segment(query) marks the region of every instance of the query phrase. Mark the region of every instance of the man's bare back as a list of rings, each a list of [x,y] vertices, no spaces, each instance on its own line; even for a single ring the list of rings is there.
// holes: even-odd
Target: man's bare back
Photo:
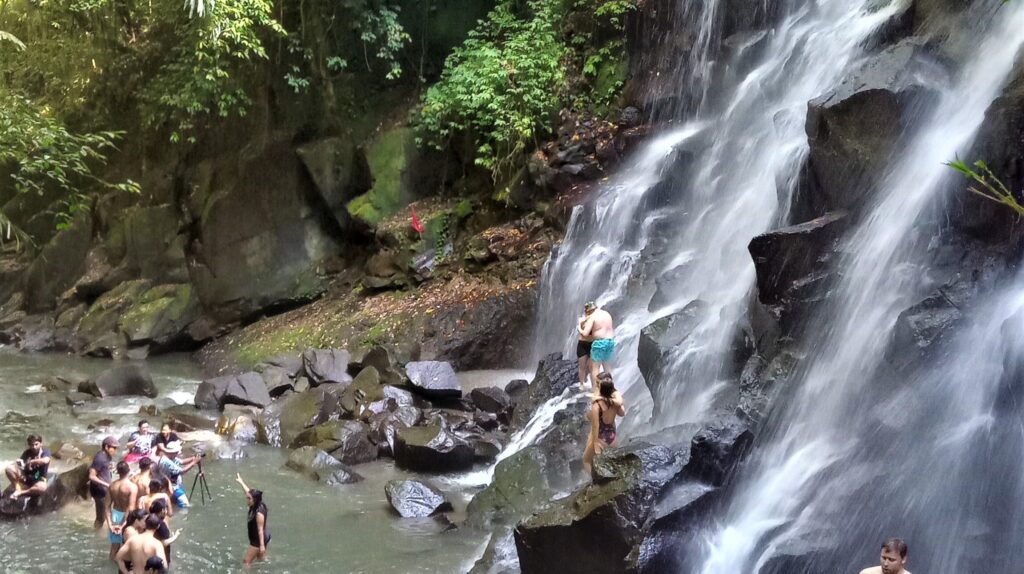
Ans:
[[[603,309],[596,309],[588,319],[586,324],[583,329],[585,335],[589,335],[592,340],[605,339],[614,339],[614,323],[610,314]]]
[[[126,513],[130,511],[135,507],[139,489],[139,487],[127,477],[112,482],[109,489],[109,494],[112,507],[115,510]]]
[[[861,571],[859,574],[884,574],[883,570],[881,566],[874,566],[876,567],[867,568]],[[903,568],[898,574],[911,574],[911,572]]]
[[[128,539],[118,552],[117,557],[119,568],[125,573],[121,562],[127,560],[132,562],[132,574],[144,574],[147,559],[154,556],[158,556],[166,562],[166,556],[163,545],[160,541],[155,539],[153,531],[145,531]]]

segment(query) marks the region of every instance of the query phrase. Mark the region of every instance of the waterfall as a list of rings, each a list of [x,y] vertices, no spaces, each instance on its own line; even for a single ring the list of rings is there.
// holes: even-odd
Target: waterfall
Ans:
[[[642,328],[697,301],[703,311],[691,337],[673,352],[673,384],[661,403],[686,406],[666,412],[654,424],[658,427],[696,421],[714,405],[727,377],[729,351],[756,275],[747,248],[750,239],[775,225],[787,208],[797,174],[808,152],[804,127],[808,101],[830,89],[861,54],[866,39],[905,4],[901,2],[880,3],[874,0],[822,0],[793,3],[776,27],[727,58],[708,47],[693,50],[682,85],[704,76],[698,110],[641,150],[630,167],[603,188],[589,204],[574,210],[566,238],[545,267],[541,284],[535,357],[559,348],[570,357],[575,344],[573,327],[585,301],[593,298],[610,309],[617,320],[618,349],[612,368],[632,407],[625,428],[643,426],[652,411],[637,365],[637,344]],[[700,40],[713,37],[719,0],[708,0],[703,10],[681,10],[699,30],[694,36]],[[677,277],[665,303],[648,309],[654,278],[673,272]],[[719,90],[707,91],[715,57],[726,63]]]
[[[986,9],[961,72],[891,167],[870,211],[846,241],[841,283],[812,330],[815,339],[786,399],[772,418],[776,425],[740,475],[720,524],[710,527],[698,545],[702,563],[692,570],[706,574],[758,572],[779,555],[821,549],[806,571],[851,572],[877,562],[878,545],[884,537],[900,535],[912,540],[912,571],[963,572],[980,570],[975,561],[985,555],[984,571],[1019,572],[1024,557],[1018,542],[1022,523],[1020,464],[1022,442],[1019,418],[1012,427],[996,424],[994,402],[999,390],[1004,345],[999,329],[1015,313],[1020,322],[1021,289],[1012,286],[972,313],[971,326],[960,332],[951,352],[919,372],[903,378],[886,372],[884,355],[899,314],[927,293],[928,240],[919,230],[941,197],[948,171],[941,165],[968,148],[989,106],[1005,82],[1024,39],[1024,6],[1013,4]]]

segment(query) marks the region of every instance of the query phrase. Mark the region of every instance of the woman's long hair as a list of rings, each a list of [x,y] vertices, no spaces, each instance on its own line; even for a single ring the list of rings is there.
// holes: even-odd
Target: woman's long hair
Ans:
[[[250,520],[255,518],[257,513],[263,513],[266,517],[267,509],[263,501],[263,491],[255,489],[250,489],[249,494],[252,499],[252,504],[250,507],[248,512]]]
[[[601,397],[605,399],[611,399],[616,390],[614,384],[612,375],[607,372],[603,372],[598,375],[597,379],[599,384],[599,392]]]

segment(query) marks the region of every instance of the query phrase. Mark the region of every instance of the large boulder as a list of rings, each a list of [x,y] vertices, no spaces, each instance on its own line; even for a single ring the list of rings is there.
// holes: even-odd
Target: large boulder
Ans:
[[[654,401],[655,416],[660,415],[673,387],[670,383],[666,386],[667,370],[673,358],[675,350],[691,337],[707,316],[708,306],[703,300],[693,300],[681,310],[656,320],[642,329],[638,344],[637,362],[641,373]]]
[[[385,399],[384,387],[380,383],[380,376],[375,367],[366,367],[356,376],[352,383],[345,388],[341,395],[341,406],[351,417],[360,418],[373,403]]]
[[[289,444],[289,448],[300,448],[306,446],[314,446],[329,453],[344,464],[353,465],[376,460],[378,452],[377,446],[369,440],[369,429],[366,424],[356,421],[348,420],[344,421],[338,420],[315,426],[302,432]]]
[[[419,361],[407,363],[406,370],[412,388],[418,393],[425,397],[432,399],[459,399],[462,395],[461,385],[450,363],[438,361]]]
[[[223,412],[217,423],[217,433],[238,444],[250,444],[256,442],[258,435],[256,420],[260,411],[252,407],[233,405],[226,405]]]
[[[90,393],[97,397],[102,398],[113,396],[145,396],[153,399],[159,394],[147,369],[143,366],[135,364],[130,364],[122,366],[115,367],[104,372],[94,379],[79,387],[79,391]]]
[[[734,416],[727,416],[715,420],[701,428],[691,441],[688,461],[684,470],[687,476],[713,486],[722,486],[735,467],[748,453],[753,442],[754,436],[749,423]]]
[[[199,318],[200,310],[191,285],[185,284],[168,284],[154,287],[142,293],[134,303],[125,310],[119,321],[119,326],[130,345],[152,344],[159,348],[169,347],[179,343],[195,344],[196,339],[189,334],[187,330],[191,323]]]
[[[440,425],[432,425],[398,429],[395,436],[394,455],[397,466],[411,471],[436,473],[466,470],[472,467],[474,460],[474,450],[471,445]]]
[[[553,502],[549,508],[534,515],[517,525],[514,535],[523,574],[549,572],[551,564],[559,564],[559,570],[567,573],[622,572],[635,572],[638,549],[644,538],[646,523],[662,490],[680,474],[686,462],[686,453],[664,446],[639,443],[620,449],[612,449],[595,460],[594,482],[566,498]]]
[[[511,404],[511,399],[505,391],[498,387],[484,387],[473,389],[469,395],[475,407],[485,412],[492,413],[499,413],[503,412],[509,408]]]
[[[89,307],[87,311],[77,324],[74,335],[73,348],[76,352],[101,356],[110,356],[128,346],[128,342],[120,327],[120,320],[129,307],[133,306],[151,286],[150,281],[138,279],[122,283],[99,297]]]
[[[509,432],[513,433],[525,428],[536,412],[542,405],[559,396],[574,385],[578,385],[578,366],[576,361],[565,360],[558,354],[551,354],[540,361],[534,379],[520,395],[517,401],[509,427]]]
[[[355,144],[351,137],[330,137],[302,145],[295,150],[313,181],[319,201],[341,229],[347,231],[352,227],[352,219],[347,210],[347,203],[372,188],[373,180],[363,149]]]
[[[328,384],[300,393],[290,394],[274,402],[263,410],[257,422],[259,429],[259,442],[273,446],[290,445],[305,429],[338,419],[340,415],[339,397],[342,385]]]
[[[847,224],[845,211],[838,211],[795,226],[770,231],[754,237],[748,246],[757,274],[758,299],[762,303],[777,310],[785,332],[792,333],[816,304],[826,297],[832,278],[832,270],[836,261],[840,241]]]
[[[303,368],[313,386],[325,383],[337,383],[346,384],[351,382],[352,378],[348,373],[348,366],[350,359],[349,352],[339,349],[309,349],[302,353]]]
[[[324,451],[311,446],[305,446],[291,452],[285,465],[289,469],[296,471],[318,481],[327,479],[336,471],[345,467],[339,460]]]
[[[242,405],[249,405],[262,408],[271,404],[272,400],[263,379],[258,373],[250,372],[235,376],[233,375],[220,377],[204,381],[198,387],[195,397],[195,404],[197,408],[206,409],[223,408],[227,404]]]
[[[11,501],[7,495],[13,490],[9,487],[4,490],[0,504],[0,519],[9,520],[56,511],[77,498],[84,495],[84,490],[88,477],[88,465],[81,460],[71,459],[54,459],[50,464],[47,489],[43,495],[31,498],[25,497]]]
[[[516,366],[529,359],[528,352],[536,300],[536,290],[523,288],[485,298],[481,301],[465,302],[451,307],[434,316],[431,322],[431,329],[439,335],[431,338],[425,348],[438,359],[450,362],[455,369],[462,370],[489,368],[508,368]]]
[[[417,426],[423,419],[423,412],[417,407],[410,405],[404,405],[397,408],[393,411],[386,411],[373,415],[370,419],[370,439],[378,445],[378,451],[385,455],[393,456],[396,436],[398,430]]]
[[[130,272],[133,276],[145,278],[160,283],[187,283],[189,279],[186,263],[185,250],[186,239],[176,206],[167,203],[157,205],[135,206],[124,213],[121,223],[124,245],[124,260],[120,266]]]
[[[295,389],[295,383],[286,369],[279,367],[265,364],[259,372],[268,393],[271,398],[277,398],[290,391]]]
[[[794,202],[793,221],[805,221],[839,209],[857,210],[872,196],[880,174],[886,172],[891,159],[905,140],[920,112],[940,93],[933,83],[925,83],[923,78],[942,79],[947,73],[929,56],[923,40],[913,38],[901,42],[868,59],[831,91],[811,101],[808,105],[806,128],[810,147],[809,164],[810,188],[801,190]]]
[[[425,482],[409,479],[411,480],[393,480],[388,482],[385,487],[386,500],[402,518],[419,518],[428,517],[443,512],[447,512],[453,509],[452,505],[437,488]]]
[[[318,263],[338,252],[338,243],[330,229],[323,225],[320,202],[310,200],[318,195],[314,185],[289,140],[273,140],[263,144],[257,143],[246,154],[231,150],[220,157],[197,164],[186,173],[179,187],[189,193],[183,198],[185,222],[193,232],[193,239],[187,246],[189,276],[201,303],[214,319],[226,323],[251,317],[267,307],[309,300],[324,292],[324,279],[318,272]]]

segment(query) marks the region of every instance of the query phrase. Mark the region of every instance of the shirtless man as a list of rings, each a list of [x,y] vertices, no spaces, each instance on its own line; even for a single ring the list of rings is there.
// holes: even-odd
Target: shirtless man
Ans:
[[[152,474],[153,460],[148,457],[143,457],[139,462],[139,473],[134,476],[132,480],[138,487],[138,495],[139,499],[149,494],[149,486],[152,479]]]
[[[110,559],[116,563],[116,554],[124,542],[122,532],[129,512],[135,508],[138,495],[138,487],[129,477],[131,468],[125,460],[117,463],[116,467],[118,478],[109,485],[106,509],[106,518],[109,530],[108,539],[111,543],[110,552]]]
[[[880,565],[862,570],[859,574],[911,574],[906,568],[908,547],[904,540],[897,538],[892,538],[885,541],[881,547]]]
[[[588,319],[597,308],[596,304],[591,301],[584,304],[584,314],[579,320],[577,324],[577,330],[579,334],[579,338],[577,346],[577,355],[579,371],[579,381],[580,389],[585,391],[587,387],[588,376],[590,372],[591,361],[590,356],[593,337],[583,335],[582,330]]]
[[[590,369],[591,381],[597,382],[598,375],[602,370],[608,372],[606,363],[611,360],[615,348],[614,333],[614,323],[610,314],[602,308],[596,308],[589,315],[584,323],[576,328],[581,336],[592,338],[590,357]],[[595,397],[597,393],[595,384]]]
[[[139,497],[137,507],[148,513],[153,503],[159,500],[163,500],[167,505],[171,505],[171,499],[166,487],[162,479],[153,478],[150,482],[148,491],[150,493]]]
[[[117,553],[116,560],[121,574],[144,574],[147,561],[150,557],[157,556],[164,560],[165,556],[163,544],[154,538],[154,534],[161,521],[158,516],[147,516],[143,531],[128,539]],[[130,571],[126,565],[129,561],[132,566]]]

